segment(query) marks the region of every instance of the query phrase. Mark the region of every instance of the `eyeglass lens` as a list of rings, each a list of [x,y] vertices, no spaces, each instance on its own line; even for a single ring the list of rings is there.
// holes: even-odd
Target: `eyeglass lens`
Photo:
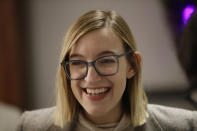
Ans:
[[[118,66],[118,59],[116,57],[112,56],[108,56],[100,58],[95,61],[94,60],[94,65],[96,69],[95,69],[99,74],[100,75],[111,75],[117,72]],[[85,77],[87,75],[88,71],[88,63],[84,61],[76,60],[72,60],[67,63],[66,69],[68,73],[67,73],[71,79],[81,79]]]

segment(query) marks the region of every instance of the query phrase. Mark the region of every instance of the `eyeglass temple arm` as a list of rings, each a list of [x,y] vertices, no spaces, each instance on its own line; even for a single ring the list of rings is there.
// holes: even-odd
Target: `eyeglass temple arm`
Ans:
[[[126,56],[127,55],[133,52],[133,50],[130,50],[122,54],[118,55],[118,57]]]

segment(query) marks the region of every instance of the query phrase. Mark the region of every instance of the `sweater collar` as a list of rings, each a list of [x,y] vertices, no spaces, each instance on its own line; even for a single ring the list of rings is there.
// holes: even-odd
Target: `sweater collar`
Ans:
[[[82,128],[87,128],[89,130],[93,131],[97,131],[110,130],[110,129],[114,131],[118,131],[123,130],[130,126],[131,126],[131,121],[128,115],[124,114],[122,116],[119,122],[106,124],[95,124],[86,118],[82,112],[80,112],[79,115],[78,119],[78,123],[77,123],[79,127],[82,126],[84,127]]]

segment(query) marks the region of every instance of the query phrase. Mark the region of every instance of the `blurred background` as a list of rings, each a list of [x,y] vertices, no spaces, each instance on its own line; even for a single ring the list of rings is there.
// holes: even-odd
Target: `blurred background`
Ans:
[[[196,110],[197,105],[195,100],[197,100],[196,93],[191,98],[191,86],[190,81],[184,68],[180,63],[178,52],[179,47],[183,30],[190,16],[196,9],[197,0],[120,0],[55,0],[4,0],[0,2],[0,90],[0,102],[5,105],[14,107],[17,112],[47,107],[55,105],[55,80],[57,68],[60,52],[64,37],[69,27],[80,16],[84,13],[92,9],[108,9],[117,11],[126,21],[130,27],[136,41],[139,50],[143,57],[143,84],[148,96],[150,103],[179,107],[187,109]]]

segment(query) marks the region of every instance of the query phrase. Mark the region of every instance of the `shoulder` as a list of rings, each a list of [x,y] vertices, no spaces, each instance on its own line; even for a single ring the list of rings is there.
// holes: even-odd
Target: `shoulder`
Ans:
[[[150,119],[152,119],[153,122],[158,125],[160,129],[167,130],[175,130],[175,129],[180,131],[184,130],[185,131],[189,131],[195,129],[197,129],[197,112],[195,111],[191,111],[183,109],[176,108],[164,106],[158,105],[149,104],[148,107],[148,111]]]
[[[54,117],[55,107],[50,107],[52,108],[38,109],[40,110],[26,111],[24,112],[21,117],[20,120],[18,128],[18,130],[46,130],[52,125],[53,125],[54,121],[53,123]]]

